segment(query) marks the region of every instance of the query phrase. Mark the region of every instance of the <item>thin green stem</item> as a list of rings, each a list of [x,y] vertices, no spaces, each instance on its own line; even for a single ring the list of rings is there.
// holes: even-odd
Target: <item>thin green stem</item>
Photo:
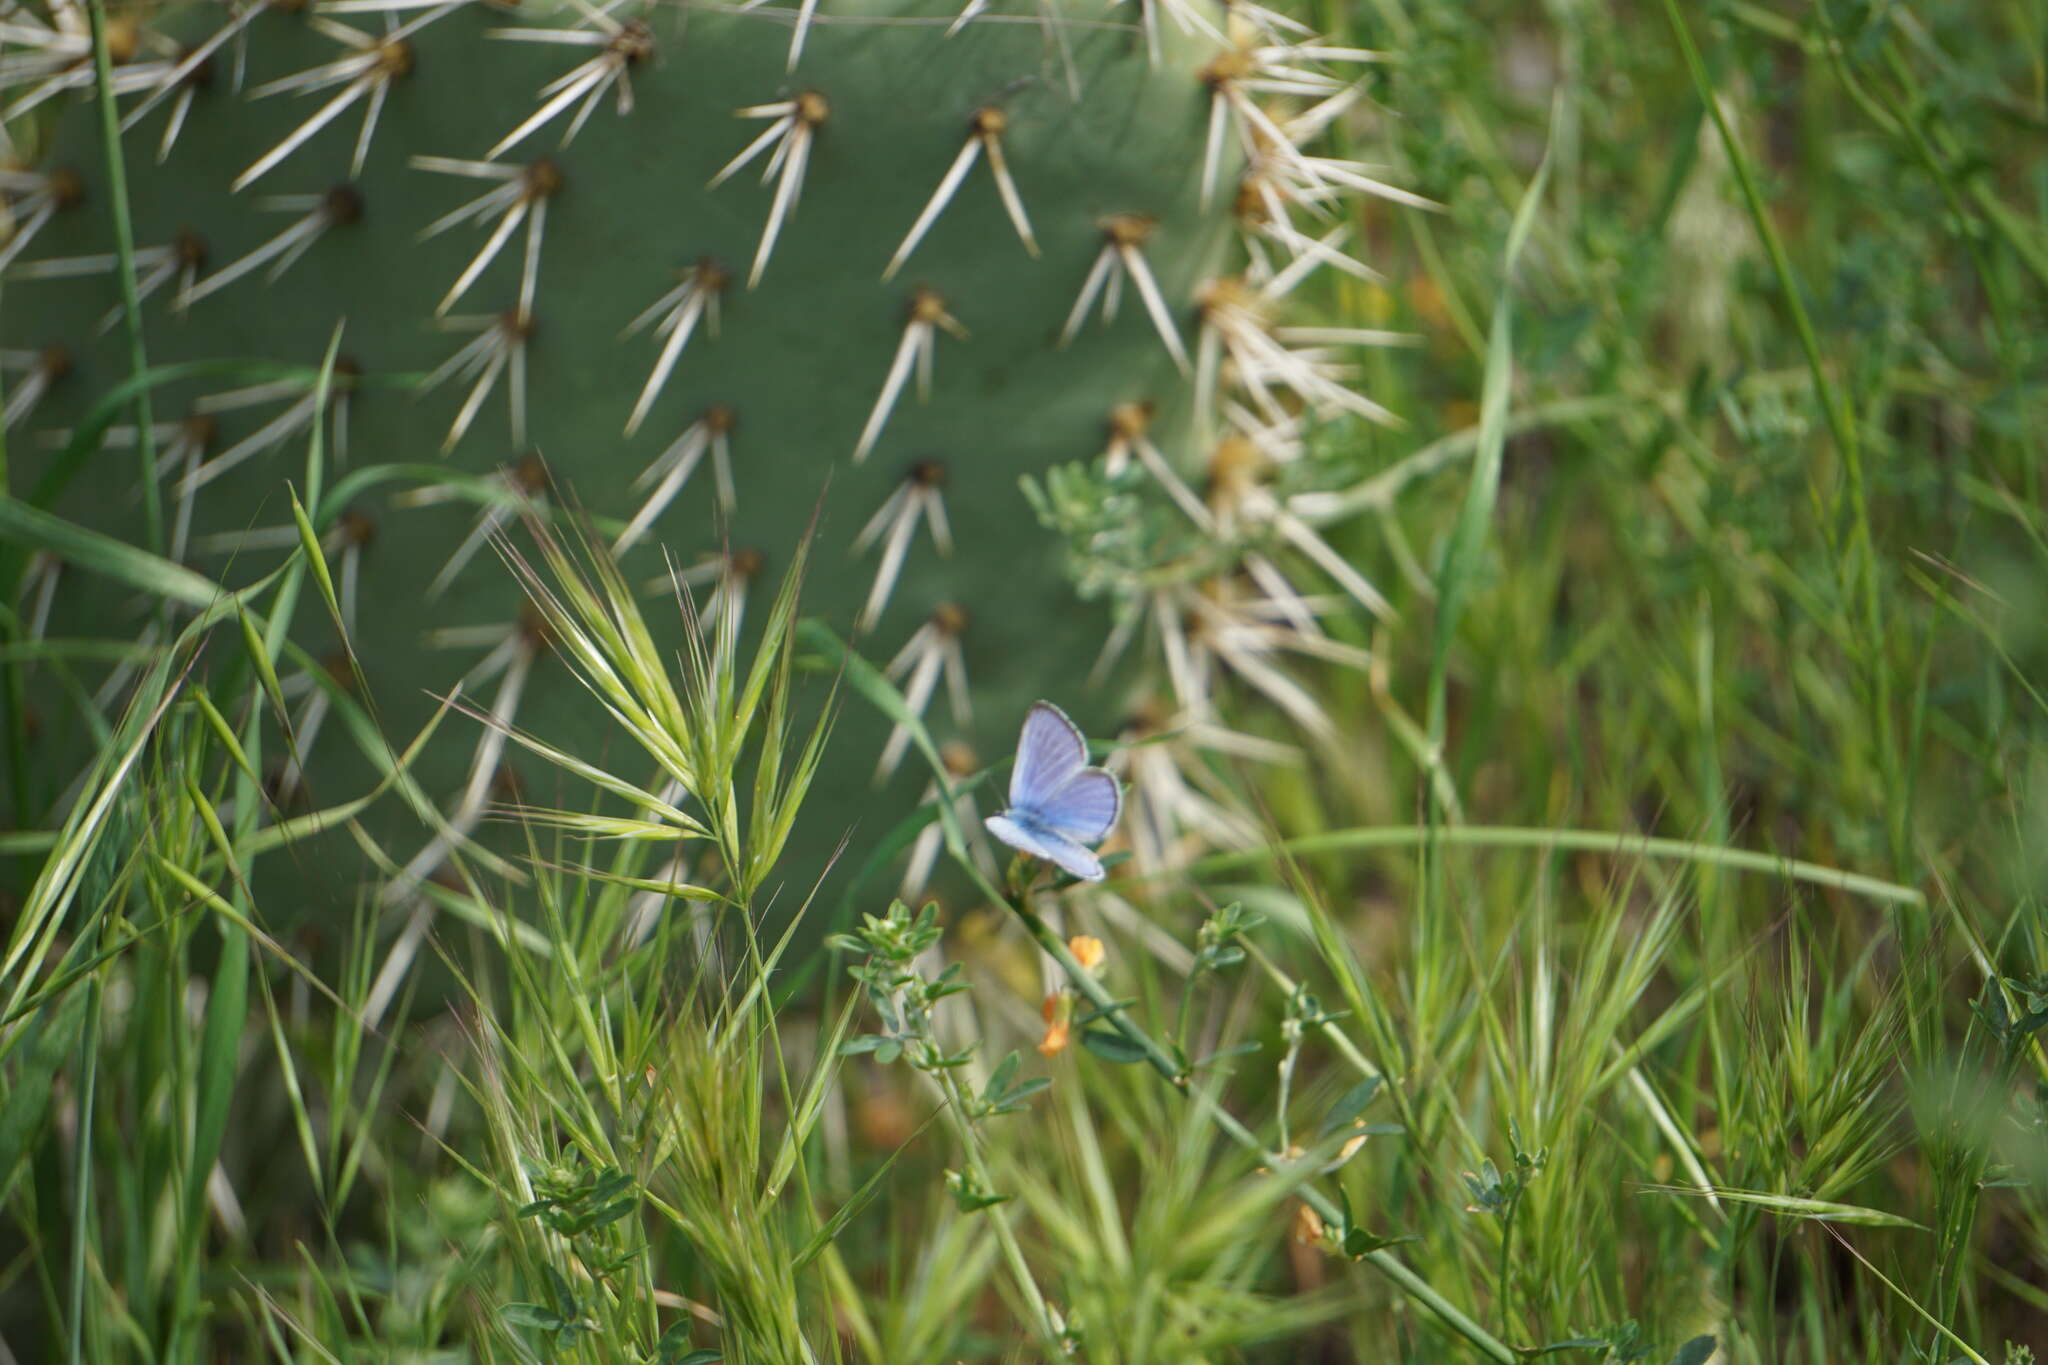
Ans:
[[[81,1073],[75,1157],[76,1164],[73,1209],[73,1231],[67,1314],[68,1362],[77,1365],[83,1360],[84,1308],[87,1255],[92,1236],[93,1158],[92,1148],[101,1004],[101,979],[97,971],[87,979],[87,1010],[80,1036]]]
[[[1035,1325],[1048,1346],[1058,1357],[1068,1355],[1058,1327],[1054,1324],[1049,1307],[1029,1267],[1002,1203],[988,1205],[983,1211],[991,1220],[998,1244],[1017,1286],[1029,1305]],[[994,1183],[983,1158],[966,1109],[967,1099],[951,1068],[941,1068],[931,1071],[946,1099],[946,1112],[970,1172],[980,1189],[994,1192]]]
[[[1176,1047],[1184,1056],[1187,1050],[1188,1038],[1192,1016],[1192,1008],[1196,986],[1203,976],[1203,972],[1199,964],[1185,979],[1176,1013],[1176,1022],[1173,1036]]]
[[[115,235],[118,280],[127,339],[131,374],[139,379],[148,369],[136,272],[134,234],[130,213],[108,37],[105,0],[88,0],[103,157],[107,179],[108,209]],[[152,404],[148,385],[138,385],[134,403],[147,546],[160,555],[164,548],[163,522],[153,429]]]
[[[1509,1203],[1504,1216],[1497,1274],[1500,1324],[1504,1332],[1512,1330],[1513,1298],[1510,1270],[1516,1212],[1520,1201],[1519,1195]]]
[[[1889,903],[1924,907],[1925,896],[1914,888],[1797,859],[1679,839],[1585,830],[1478,826],[1388,826],[1308,836],[1276,843],[1265,849],[1215,855],[1195,862],[1186,872],[1197,878],[1236,868],[1252,867],[1281,854],[1298,855],[1413,847],[1434,842],[1442,845],[1604,853],[1612,856],[1669,859],[1782,876],[1797,881],[1834,888]]]

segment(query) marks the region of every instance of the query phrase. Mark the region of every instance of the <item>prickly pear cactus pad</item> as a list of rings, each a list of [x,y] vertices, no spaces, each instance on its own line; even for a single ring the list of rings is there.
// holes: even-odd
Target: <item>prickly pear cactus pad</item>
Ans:
[[[580,753],[612,744],[599,710],[550,655],[487,536],[528,508],[584,508],[635,581],[666,595],[671,562],[716,610],[740,611],[772,584],[821,507],[804,604],[888,670],[938,733],[998,755],[1032,697],[1058,694],[1099,724],[1124,698],[1082,686],[1109,636],[1145,631],[1179,707],[1199,712],[1235,656],[1251,684],[1295,705],[1269,635],[1321,633],[1268,608],[1282,571],[1256,555],[1210,566],[1201,585],[1113,591],[1121,615],[1076,598],[1064,561],[1095,484],[1020,485],[1071,461],[1218,545],[1249,525],[1365,600],[1370,591],[1270,489],[1315,418],[1380,415],[1342,382],[1354,334],[1288,336],[1279,308],[1300,276],[1327,263],[1356,271],[1323,213],[1343,193],[1372,186],[1357,165],[1296,150],[1349,101],[1343,65],[1371,55],[1317,47],[1267,12],[1156,0],[1113,6],[807,0],[801,7],[279,1],[169,8],[109,28],[148,363],[181,376],[150,388],[161,510],[155,548],[231,585],[251,580],[296,543],[286,489],[318,424],[346,496],[317,511],[380,727],[410,737],[458,679],[476,706]],[[89,44],[80,10],[13,10],[4,100],[18,159],[1,177],[7,429],[17,491],[43,484],[59,515],[147,545],[135,428],[116,425],[81,459],[55,457],[131,372]],[[900,769],[903,741],[867,724],[843,729],[808,818],[828,826],[803,882],[851,822],[877,836],[916,802],[926,778]],[[16,591],[24,620],[56,637],[146,631],[150,605],[52,560],[34,560]],[[310,663],[288,685],[305,761],[273,776],[282,794],[328,802],[375,784],[355,746],[317,735],[340,674]],[[467,721],[450,723],[413,771],[464,833],[505,786],[503,744]],[[35,691],[44,745],[87,731],[80,708],[119,705],[119,671]],[[304,659],[324,659],[339,642],[312,617],[300,623]],[[338,327],[339,354],[324,411],[314,377]],[[17,824],[42,823],[62,793],[45,789]],[[344,860],[311,869],[341,885],[362,879]],[[411,860],[417,877],[446,851],[437,842]],[[1267,606],[1234,608],[1250,583]]]

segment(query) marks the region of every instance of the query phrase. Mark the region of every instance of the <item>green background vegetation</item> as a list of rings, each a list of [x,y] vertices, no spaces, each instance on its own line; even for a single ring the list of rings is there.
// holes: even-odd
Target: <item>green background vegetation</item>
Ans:
[[[436,938],[457,1004],[361,1016],[391,925],[373,911],[275,941],[236,889],[264,836],[251,813],[267,718],[222,722],[165,666],[166,723],[109,737],[134,763],[99,823],[6,837],[20,877],[0,986],[7,1090],[0,1104],[0,1333],[20,1359],[157,1360],[739,1360],[1043,1359],[1041,1294],[1096,1360],[1455,1360],[1557,1345],[1559,1360],[1679,1360],[1701,1335],[1734,1362],[2019,1361],[2048,1350],[2048,923],[2040,909],[2048,834],[2048,547],[2041,377],[2048,372],[2048,22],[2033,4],[1385,4],[1312,15],[1336,40],[1389,49],[1353,150],[1446,205],[1443,214],[1353,206],[1384,287],[1345,283],[1321,301],[1331,320],[1414,331],[1422,344],[1368,356],[1365,389],[1409,426],[1318,431],[1315,457],[1353,476],[1359,512],[1339,543],[1394,598],[1397,622],[1353,627],[1375,667],[1309,675],[1339,734],[1300,765],[1224,765],[1215,776],[1271,828],[1272,850],[1210,859],[1106,901],[1056,896],[1038,909],[1109,944],[1101,985],[1146,1030],[1207,1061],[1183,1094],[1111,1023],[1053,1060],[1033,1054],[1045,981],[1022,919],[983,895],[947,899],[945,952],[968,988],[921,1021],[887,1023],[843,974],[887,933],[827,961],[818,998],[777,1008],[791,967],[743,927],[776,894],[776,831],[801,819],[806,757],[775,699],[817,695],[835,674],[820,636],[708,649],[698,669],[628,668],[627,690],[659,701],[625,739],[688,735],[690,773],[745,815],[717,840],[737,908],[675,906],[643,934],[625,877],[659,875],[659,858],[535,842],[549,865],[600,861],[614,877],[544,874],[524,896],[532,930],[447,915]],[[325,608],[311,560],[234,610],[215,606],[217,653],[263,675],[267,622]],[[1428,1289],[1300,1237],[1306,1189],[1355,1218],[1349,1250],[1393,1257]],[[827,747],[878,742],[887,694],[848,672]],[[1330,1175],[1242,1151],[1212,1119],[1220,1110],[1271,1153],[1370,1139]],[[944,1052],[978,1043],[971,1087],[908,1044],[841,1044],[915,1025]],[[1013,1048],[1051,1085],[1006,1108],[988,1074]],[[212,601],[197,585],[88,544],[103,569]],[[621,607],[600,585],[561,618],[597,641]],[[1231,944],[1197,930],[1233,902],[1266,918]],[[1225,718],[1254,733],[1299,738],[1253,695]],[[0,532],[26,540],[58,535],[10,500]],[[209,825],[217,799],[239,791],[243,820]]]

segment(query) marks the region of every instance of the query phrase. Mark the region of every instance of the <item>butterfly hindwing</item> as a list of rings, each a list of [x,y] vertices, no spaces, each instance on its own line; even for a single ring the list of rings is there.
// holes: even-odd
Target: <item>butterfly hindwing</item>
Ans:
[[[1036,857],[1052,862],[1074,877],[1090,881],[1101,881],[1106,874],[1101,861],[1093,852],[1058,831],[1042,827],[1028,816],[1012,811],[986,817],[984,823],[1003,843]]]
[[[1041,806],[1086,765],[1087,753],[1084,735],[1058,707],[1041,700],[1031,707],[1023,724],[1009,787],[1009,803],[1016,808]]]
[[[1084,844],[1093,844],[1104,839],[1117,822],[1121,801],[1120,787],[1115,777],[1102,768],[1084,767],[1073,775],[1053,796],[1038,807],[1034,814],[1048,827]]]

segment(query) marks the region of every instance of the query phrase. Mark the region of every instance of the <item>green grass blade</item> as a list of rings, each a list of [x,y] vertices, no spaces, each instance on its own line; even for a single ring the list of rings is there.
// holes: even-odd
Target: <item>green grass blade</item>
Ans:
[[[14,497],[0,497],[0,543],[22,548],[44,550],[81,569],[106,576],[147,592],[190,607],[206,608],[227,595],[223,589],[200,574],[112,536],[72,523]]]
[[[1444,554],[1437,582],[1438,601],[1429,677],[1426,722],[1433,763],[1440,763],[1446,736],[1449,652],[1480,565],[1499,487],[1514,373],[1511,319],[1515,268],[1533,225],[1548,182],[1551,163],[1548,150],[1517,207],[1503,254],[1502,279],[1488,339],[1473,470],[1465,499]]]

